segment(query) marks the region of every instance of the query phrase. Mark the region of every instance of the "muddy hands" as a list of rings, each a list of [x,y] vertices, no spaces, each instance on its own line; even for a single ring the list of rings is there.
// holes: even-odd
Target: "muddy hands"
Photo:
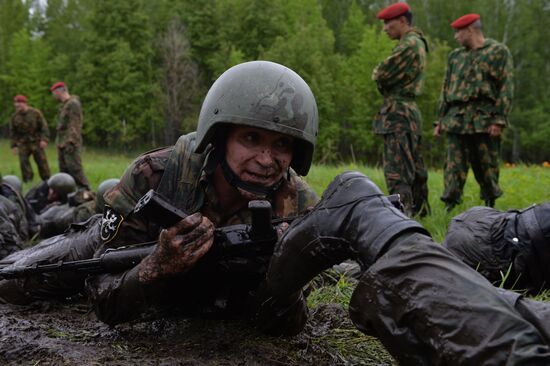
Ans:
[[[172,227],[161,231],[159,238],[159,243],[152,254],[145,258],[139,265],[139,280],[143,283],[150,283],[162,278],[170,277],[187,271],[195,265],[199,259],[203,257],[211,247],[213,243],[214,226],[210,220],[199,213],[196,213],[187,217]]]

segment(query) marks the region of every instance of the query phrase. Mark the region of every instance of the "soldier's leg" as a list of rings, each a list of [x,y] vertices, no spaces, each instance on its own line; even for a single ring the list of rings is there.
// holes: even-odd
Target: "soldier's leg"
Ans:
[[[480,186],[480,198],[489,206],[493,207],[496,199],[503,194],[498,184],[499,174],[500,138],[492,138],[487,134],[475,134],[473,143],[471,147],[472,151],[470,161],[476,180]]]
[[[65,262],[92,258],[95,252],[101,243],[100,234],[100,225],[101,215],[96,215],[86,222],[80,225],[79,231],[73,231],[44,240],[35,246],[12,254],[2,260],[13,262],[12,266],[27,266],[35,264],[52,264],[61,261]],[[86,274],[70,272],[62,272],[56,273],[52,272],[18,279],[0,280],[0,303],[27,304],[35,300],[54,299],[63,299],[83,291]]]
[[[30,147],[26,145],[19,145],[18,148],[18,152],[22,176],[23,182],[30,182],[33,178],[33,172],[32,167],[29,160],[29,155],[31,154]]]
[[[42,180],[46,180],[49,179],[50,175],[50,170],[45,150],[39,147],[40,146],[35,146],[32,151],[34,159],[36,163],[38,168],[39,174]]]
[[[413,193],[412,188],[415,176],[415,161],[413,157],[411,138],[411,134],[402,132],[390,134],[384,134],[384,152],[383,159],[385,180],[390,194],[399,194],[407,215],[412,217],[413,211]]]
[[[465,145],[465,139],[467,136],[457,134],[449,133],[447,135],[447,152],[444,171],[444,191],[441,197],[441,201],[445,202],[449,211],[455,206],[461,202],[461,199],[464,185],[466,181],[468,170],[467,160],[468,152],[467,148]]]
[[[89,182],[84,174],[81,160],[80,155],[81,150],[79,146],[68,145],[62,149],[63,151],[64,160],[66,171],[69,174],[74,178],[76,183],[79,188],[85,188],[89,190],[90,188]]]
[[[403,365],[528,365],[547,365],[550,361],[550,348],[546,338],[535,324],[506,300],[499,291],[474,270],[467,266],[429,238],[421,234],[408,234],[400,237],[393,242],[390,249],[364,273],[350,301],[350,313],[356,326],[365,333],[378,337],[391,354]]]
[[[428,172],[424,164],[421,148],[421,136],[414,134],[411,136],[413,145],[411,150],[412,150],[415,163],[415,170],[413,186],[412,186],[414,214],[418,214],[422,216],[429,214],[431,210],[428,199]]]
[[[58,163],[58,167],[60,172],[66,173],[69,174],[68,171],[68,169],[65,160],[65,153],[63,148],[57,147]]]
[[[525,364],[542,365],[550,362],[550,349],[536,328],[522,317],[483,277],[428,237],[425,230],[415,221],[408,219],[395,208],[369,179],[359,173],[349,172],[340,175],[329,185],[321,200],[310,213],[294,221],[276,246],[266,278],[266,294],[269,313],[283,312],[297,298],[296,293],[319,272],[338,262],[350,257],[359,260],[365,273],[350,302],[350,313],[354,322],[361,331],[378,336],[394,357],[404,364],[478,365],[489,364]]]

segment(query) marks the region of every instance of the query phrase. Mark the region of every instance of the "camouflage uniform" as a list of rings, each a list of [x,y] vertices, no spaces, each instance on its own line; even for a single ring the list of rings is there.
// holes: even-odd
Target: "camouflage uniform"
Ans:
[[[10,125],[11,147],[16,147],[18,152],[23,181],[26,182],[31,181],[33,177],[33,171],[29,161],[29,156],[32,155],[37,165],[41,179],[46,181],[50,176],[50,171],[45,151],[39,145],[40,141],[48,141],[49,137],[49,131],[47,123],[41,112],[37,109],[28,106],[27,111],[16,111],[12,116]]]
[[[89,183],[83,171],[80,155],[82,144],[82,123],[83,119],[81,105],[77,96],[72,96],[61,104],[57,117],[57,136],[56,141],[58,152],[59,171],[70,174],[75,180],[78,186],[89,189]]]
[[[9,185],[0,183],[0,259],[13,252],[21,250],[24,242],[30,238],[38,229],[35,216],[30,206],[20,194]]]
[[[384,97],[384,104],[374,120],[373,127],[376,134],[384,135],[384,148],[383,161],[386,184],[391,194],[400,193],[406,210],[407,214],[415,214],[428,209],[427,171],[424,164],[421,152],[421,114],[414,99],[422,93],[427,49],[427,43],[422,34],[417,30],[411,30],[403,36],[391,55],[376,67],[372,76],[377,85],[379,91]]]
[[[482,47],[475,50],[470,50],[464,47],[453,50],[449,56],[445,80],[443,86],[439,109],[439,123],[442,131],[447,132],[448,146],[444,175],[445,189],[441,199],[452,206],[461,202],[461,198],[468,171],[468,162],[472,167],[476,179],[480,187],[480,198],[486,201],[492,201],[501,196],[502,192],[498,184],[499,168],[500,138],[491,138],[487,132],[490,125],[507,126],[507,117],[511,109],[513,90],[512,71],[513,67],[511,54],[506,46],[492,39],[486,39]]]
[[[137,200],[152,188],[163,194],[173,203],[187,212],[200,211],[218,227],[240,223],[250,223],[250,211],[246,208],[230,213],[222,212],[218,205],[218,199],[209,181],[209,165],[205,154],[194,154],[195,132],[181,137],[175,147],[157,150],[140,156],[126,171],[118,185],[104,196],[106,203],[102,228],[95,215],[86,224],[72,225],[69,233],[45,240],[38,245],[50,250],[29,249],[29,255],[17,253],[7,259],[20,260],[16,265],[29,264],[37,261],[48,262],[65,261],[90,258],[94,251],[101,253],[108,248],[157,240],[160,230],[157,225],[132,212]],[[101,275],[87,280],[87,288],[99,318],[111,325],[133,319],[148,308],[168,303],[179,306],[186,313],[207,313],[212,312],[235,315],[246,313],[247,309],[244,305],[251,300],[250,292],[256,288],[263,277],[263,273],[234,273],[218,268],[203,274],[204,266],[198,266],[183,276],[150,286],[140,284],[137,277],[137,267],[118,274]],[[0,302],[23,303],[39,298],[63,297],[81,291],[85,277],[72,273],[36,276],[29,279],[0,281]],[[317,197],[304,181],[291,171],[290,179],[283,183],[271,200],[276,218],[295,215],[316,203]],[[265,272],[269,258],[256,259]],[[51,251],[52,244],[60,247]]]

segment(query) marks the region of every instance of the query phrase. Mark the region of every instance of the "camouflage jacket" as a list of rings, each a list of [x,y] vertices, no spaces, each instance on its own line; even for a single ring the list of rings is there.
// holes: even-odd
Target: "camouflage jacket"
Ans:
[[[104,195],[106,205],[104,211],[101,234],[104,246],[98,250],[99,254],[107,249],[135,243],[147,242],[158,239],[160,228],[155,224],[138,215],[132,213],[135,203],[150,189],[155,189],[186,212],[200,211],[212,221],[216,227],[242,223],[250,223],[251,214],[247,207],[234,212],[223,212],[219,206],[218,197],[209,182],[209,167],[207,154],[194,154],[195,132],[180,138],[174,147],[156,150],[140,156],[126,171],[117,186]],[[208,274],[195,275],[198,270],[192,270],[181,278],[158,282],[153,286],[144,286],[140,284],[137,275],[137,266],[121,274],[99,276],[88,281],[88,292],[93,302],[96,313],[100,319],[110,324],[123,322],[134,318],[150,307],[165,301],[176,304],[180,301],[187,302],[192,291],[196,303],[200,303],[199,312],[208,311],[216,302],[226,304],[230,309],[235,302],[243,303],[248,296],[252,279],[241,273],[216,275]],[[291,172],[290,179],[285,181],[271,200],[274,217],[284,217],[297,215],[316,203],[318,199],[316,195],[299,176]],[[183,196],[178,196],[178,192],[184,192]],[[191,285],[192,289],[182,290]],[[239,313],[245,309],[240,307]]]
[[[49,140],[49,129],[46,121],[42,113],[37,109],[28,106],[28,110],[25,112],[18,111],[13,114],[11,120],[10,125],[11,147],[16,147],[20,145],[31,144],[42,140],[47,141]]]
[[[511,54],[506,46],[492,39],[486,39],[481,48],[473,50],[463,47],[453,50],[449,56],[445,78],[440,98],[439,113],[439,122],[443,131],[462,134],[485,133],[490,125],[495,124],[505,127],[508,123],[507,117],[511,109],[513,93],[513,63]]]
[[[402,37],[390,56],[378,65],[373,71],[372,78],[376,83],[378,90],[384,97],[384,103],[373,122],[374,133],[384,134],[402,131],[421,133],[421,115],[415,101],[416,96],[421,95],[424,82],[424,71],[426,63],[427,42],[420,31],[413,29]]]
[[[81,106],[79,98],[73,95],[66,101],[61,104],[57,116],[57,135],[56,142],[57,146],[63,148],[68,144],[72,144],[76,146],[82,146],[82,128],[83,118]]]

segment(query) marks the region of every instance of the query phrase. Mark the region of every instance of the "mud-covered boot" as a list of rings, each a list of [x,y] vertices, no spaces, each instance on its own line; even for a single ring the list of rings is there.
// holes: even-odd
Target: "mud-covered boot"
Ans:
[[[320,201],[310,213],[294,221],[277,244],[267,275],[265,293],[271,300],[278,299],[280,304],[291,304],[296,300],[301,288],[315,276],[324,270],[347,259],[354,259],[359,262],[363,270],[375,262],[394,238],[404,231],[421,232],[429,235],[421,225],[410,219],[397,209],[371,180],[359,172],[345,172],[336,177],[326,190]]]

